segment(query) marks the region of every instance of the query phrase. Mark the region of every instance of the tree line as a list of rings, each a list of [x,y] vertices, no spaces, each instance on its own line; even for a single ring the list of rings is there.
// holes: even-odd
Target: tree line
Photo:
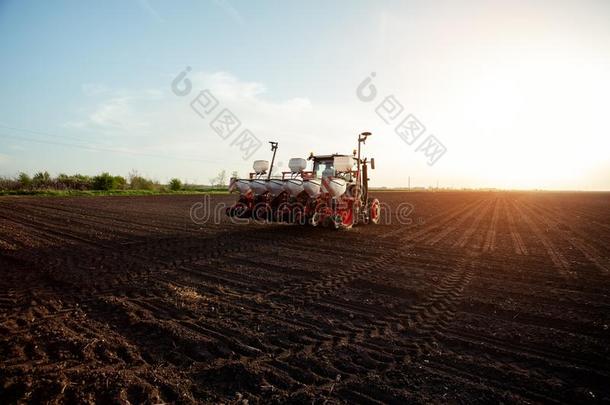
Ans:
[[[6,177],[0,177],[0,191],[7,191],[11,192],[48,190],[69,191],[94,191],[127,190],[172,191],[196,191],[198,186],[188,184],[177,178],[173,178],[165,185],[155,180],[144,177],[136,171],[131,171],[127,177],[111,175],[108,171],[95,176],[76,174],[71,175],[60,174],[55,177],[51,176],[47,171],[36,172],[33,176],[23,172],[12,178]],[[215,178],[210,179],[210,186],[217,188],[226,187],[226,173],[223,169]]]

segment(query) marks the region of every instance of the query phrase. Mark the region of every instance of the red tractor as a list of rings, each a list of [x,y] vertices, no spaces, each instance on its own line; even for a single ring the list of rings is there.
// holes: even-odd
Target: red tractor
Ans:
[[[372,133],[364,132],[358,136],[358,148],[350,155],[311,155],[307,160],[299,158],[290,159],[289,164],[290,171],[282,172],[281,177],[272,178],[270,174],[277,149],[277,143],[271,143],[274,154],[270,169],[267,161],[256,161],[249,179],[231,179],[230,191],[237,189],[240,193],[240,199],[234,206],[227,209],[227,214],[231,216],[246,217],[315,226],[321,225],[338,229],[348,229],[360,223],[378,224],[380,216],[380,205],[378,200],[369,196],[368,177],[368,167],[375,168],[374,159],[361,158],[361,147]],[[312,161],[311,170],[306,170],[308,161]]]

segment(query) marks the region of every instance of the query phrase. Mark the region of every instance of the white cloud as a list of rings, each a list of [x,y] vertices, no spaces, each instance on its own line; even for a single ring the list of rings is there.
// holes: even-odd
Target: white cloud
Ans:
[[[216,114],[223,108],[228,108],[238,116],[244,128],[263,130],[275,129],[285,133],[286,127],[306,129],[315,109],[308,98],[298,97],[280,101],[272,101],[265,98],[266,88],[262,83],[242,81],[227,72],[196,72],[189,76],[193,85],[191,93],[184,97],[179,97],[170,92],[168,88],[159,88],[140,90],[106,90],[107,97],[90,110],[82,120],[66,122],[65,127],[92,130],[104,130],[106,135],[120,135],[129,137],[146,136],[152,139],[159,138],[163,140],[163,147],[167,147],[167,136],[171,137],[171,146],[178,146],[182,141],[201,138],[202,133],[213,134],[208,124],[215,116],[208,117],[208,121],[203,120],[190,107],[190,101],[198,95],[200,90],[207,89],[218,99],[219,105],[212,115]]]
[[[279,161],[287,162],[290,157],[305,156],[312,150],[322,153],[331,152],[351,152],[355,135],[360,128],[358,121],[349,107],[317,104],[306,97],[297,97],[281,100],[273,100],[268,96],[266,86],[260,82],[244,81],[227,72],[193,72],[188,76],[192,83],[192,91],[188,96],[180,97],[173,94],[170,87],[172,76],[163,87],[142,90],[106,89],[102,101],[82,113],[83,118],[63,124],[78,135],[89,134],[87,139],[94,146],[178,157],[190,157],[212,162],[209,171],[224,168],[245,173],[250,170],[251,160],[269,157],[267,140],[280,141]],[[210,128],[210,123],[223,108],[229,108],[242,123],[238,131],[225,141]],[[249,162],[242,160],[242,152],[230,142],[244,129],[249,129],[264,144]],[[209,116],[202,118],[193,111],[189,103],[204,89],[208,89],[219,101],[219,105]],[[162,179],[163,174],[155,174],[154,169],[142,168]],[[175,168],[182,164],[178,161],[168,161]],[[187,170],[183,175],[192,175],[192,166]]]
[[[138,135],[138,131],[146,128],[151,124],[145,114],[146,111],[145,104],[163,99],[163,92],[157,89],[150,89],[139,91],[117,90],[113,90],[105,88],[103,92],[96,92],[97,95],[105,94],[106,98],[101,101],[91,110],[87,113],[85,118],[81,120],[65,122],[64,126],[68,128],[95,130],[100,130],[109,135],[124,135],[128,132],[132,136]]]
[[[106,101],[95,111],[89,116],[90,122],[96,126],[103,128],[112,128],[128,130],[147,127],[148,123],[138,119],[138,115],[134,110],[134,99],[129,97],[118,97]]]
[[[261,83],[255,82],[245,82],[240,80],[231,74],[226,72],[217,72],[213,73],[199,72],[192,75],[192,79],[194,84],[194,88],[208,89],[212,90],[217,97],[228,99],[246,99],[251,100],[264,94],[267,90],[265,86]]]

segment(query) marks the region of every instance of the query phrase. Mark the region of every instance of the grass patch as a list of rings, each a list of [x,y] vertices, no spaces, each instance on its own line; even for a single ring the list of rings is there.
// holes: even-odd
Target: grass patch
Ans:
[[[212,189],[195,189],[178,191],[162,190],[75,190],[28,190],[6,191],[0,191],[0,196],[54,196],[58,197],[71,196],[139,196],[162,195],[188,195],[211,194],[229,194],[226,188],[220,189],[210,188]]]

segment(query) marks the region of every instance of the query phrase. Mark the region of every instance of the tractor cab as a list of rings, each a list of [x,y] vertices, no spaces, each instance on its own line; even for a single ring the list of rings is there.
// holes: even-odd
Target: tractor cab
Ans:
[[[357,173],[357,161],[355,157],[348,155],[335,154],[331,155],[323,155],[315,156],[312,154],[308,159],[313,161],[312,177],[319,179],[329,177],[339,177],[344,179],[349,182],[354,181],[355,177],[354,174]]]

